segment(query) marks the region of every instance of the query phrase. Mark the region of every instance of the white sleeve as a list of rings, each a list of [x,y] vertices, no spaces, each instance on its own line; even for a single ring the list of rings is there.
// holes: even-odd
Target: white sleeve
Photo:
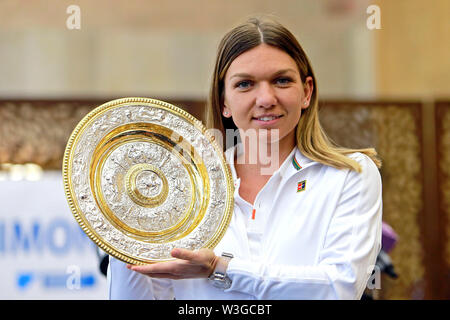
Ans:
[[[360,299],[366,286],[381,246],[382,200],[381,178],[376,166],[367,156],[360,155],[357,160],[362,166],[362,174],[352,171],[348,173],[343,191],[337,207],[330,222],[323,247],[320,252],[319,263],[313,266],[281,265],[268,264],[263,261],[256,262],[241,258],[235,258],[230,261],[227,272],[232,281],[232,286],[225,291],[238,291],[248,293],[259,299]]]
[[[174,295],[172,285],[170,279],[157,279],[146,276],[126,268],[126,263],[123,262],[110,256],[107,274],[108,292],[108,296],[110,300],[153,300],[157,299],[170,300],[174,299]]]

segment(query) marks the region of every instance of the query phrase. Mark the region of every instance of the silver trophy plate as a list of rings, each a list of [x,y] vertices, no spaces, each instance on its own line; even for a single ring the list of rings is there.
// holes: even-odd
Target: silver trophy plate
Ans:
[[[85,233],[105,252],[127,263],[142,264],[172,260],[170,253],[174,248],[184,248],[192,250],[203,248],[214,248],[223,236],[229,224],[233,208],[233,184],[230,171],[220,147],[199,120],[183,110],[166,102],[145,98],[124,98],[105,103],[87,114],[73,131],[66,148],[63,164],[63,174],[65,193],[73,215]]]

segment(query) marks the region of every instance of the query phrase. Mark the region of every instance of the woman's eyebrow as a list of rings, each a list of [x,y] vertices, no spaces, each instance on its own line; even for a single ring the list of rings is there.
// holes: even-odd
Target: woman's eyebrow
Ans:
[[[272,76],[273,77],[290,72],[296,73],[296,70],[295,70],[291,68],[286,68],[288,69],[284,69],[276,71]],[[233,74],[230,78],[230,80],[235,77],[244,78],[253,78],[253,76],[247,73],[235,73],[237,74]]]
[[[288,69],[283,69],[278,71],[273,74],[273,76],[276,76],[290,72],[296,73],[297,71],[291,68],[286,68]]]
[[[229,78],[231,79],[235,77],[244,78],[249,78],[253,77],[249,74],[245,73],[237,73],[233,75]]]

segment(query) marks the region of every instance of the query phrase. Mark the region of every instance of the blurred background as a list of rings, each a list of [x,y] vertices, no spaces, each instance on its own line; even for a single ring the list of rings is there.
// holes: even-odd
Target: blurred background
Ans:
[[[383,161],[381,172],[383,181],[384,221],[391,229],[385,232],[391,241],[383,243],[387,258],[379,263],[384,266],[392,264],[397,277],[384,271],[380,284],[366,288],[366,296],[376,299],[450,299],[450,1],[446,0],[370,0],[246,0],[167,0],[88,1],[84,0],[0,0],[0,271],[0,299],[107,299],[106,278],[99,268],[102,255],[79,228],[68,207],[62,184],[61,165],[67,140],[75,126],[90,110],[112,99],[133,96],[156,98],[173,103],[201,119],[212,73],[217,45],[226,31],[251,15],[268,14],[289,28],[297,37],[310,58],[317,77],[323,127],[336,142],[349,147],[375,147]]]

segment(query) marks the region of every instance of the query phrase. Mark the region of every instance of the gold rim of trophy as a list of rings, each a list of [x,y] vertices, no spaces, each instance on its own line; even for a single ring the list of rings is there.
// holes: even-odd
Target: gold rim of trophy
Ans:
[[[112,109],[126,105],[147,105],[167,111],[183,119],[196,128],[209,142],[213,146],[216,155],[219,159],[225,177],[227,198],[225,202],[225,209],[219,226],[213,235],[202,247],[212,249],[218,244],[223,237],[230,222],[234,203],[234,187],[230,169],[226,161],[222,150],[203,124],[189,113],[169,103],[151,98],[132,97],[118,99],[104,103],[87,114],[78,124],[69,138],[64,155],[63,164],[63,179],[65,194],[72,213],[81,228],[92,241],[105,252],[127,263],[136,264],[144,264],[171,260],[155,260],[133,257],[126,252],[114,247],[104,240],[85,218],[85,214],[79,206],[72,185],[71,177],[74,148],[79,138],[87,127],[99,116]],[[195,185],[195,179],[203,179],[207,191],[205,196],[200,195],[202,204],[200,208],[194,206],[192,200],[186,214],[170,228],[156,232],[143,232],[128,226],[122,222],[110,212],[102,196],[96,199],[99,209],[112,225],[130,237],[139,240],[151,240],[160,244],[169,239],[171,240],[183,238],[195,229],[204,217],[208,203],[210,190],[207,173],[203,163],[199,163],[194,170],[188,166],[184,166],[189,173],[191,186]],[[124,187],[129,197],[137,204],[143,207],[155,207],[165,201],[168,195],[168,185],[167,180],[161,170],[151,164],[143,163],[132,166],[126,173]],[[165,135],[174,136],[174,132],[167,128],[153,123],[130,123],[117,128],[107,134],[95,148],[93,158],[89,167],[89,175],[90,191],[101,188],[99,178],[104,164],[103,160],[110,154],[115,147],[110,139],[122,130],[125,132],[137,127],[147,130],[155,130]],[[148,173],[156,175],[162,183],[159,194],[152,196],[142,194],[136,184],[137,176]],[[187,144],[187,148],[193,151],[192,157],[198,157],[194,148],[179,135],[177,143]],[[121,137],[126,140],[117,144],[121,144],[131,141],[139,141],[143,137],[139,136]],[[163,144],[161,141],[151,140],[152,143]],[[198,214],[194,218],[193,210],[199,210]],[[181,234],[175,234],[178,229],[182,230]],[[101,191],[96,193],[102,195]]]

